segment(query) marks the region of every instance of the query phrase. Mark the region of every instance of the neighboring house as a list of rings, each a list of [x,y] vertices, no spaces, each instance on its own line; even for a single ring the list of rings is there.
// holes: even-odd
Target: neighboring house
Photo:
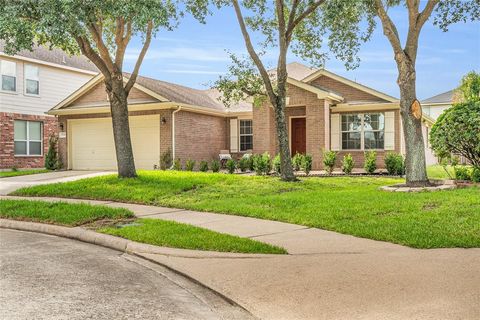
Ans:
[[[19,168],[39,168],[44,167],[44,157],[48,150],[48,138],[58,132],[57,119],[45,113],[97,74],[95,66],[83,57],[71,57],[59,49],[51,51],[43,47],[37,47],[32,51],[22,51],[12,57],[3,53],[4,45],[0,40],[0,169]]]
[[[130,126],[134,155],[137,168],[150,169],[157,165],[162,154],[168,151],[183,161],[191,158],[196,161],[218,159],[219,151],[227,149],[237,158],[248,152],[261,153],[266,151],[273,155],[277,153],[276,138],[273,110],[270,106],[252,107],[251,103],[244,102],[228,108],[218,101],[219,93],[215,90],[198,90],[144,77],[139,77],[128,98],[130,113]],[[344,154],[350,153],[355,157],[357,167],[363,167],[363,154],[365,150],[377,150],[379,167],[384,167],[383,158],[387,151],[400,152],[404,150],[398,99],[339,76],[325,70],[314,70],[297,63],[290,63],[288,67],[289,76],[288,81],[287,115],[292,154],[298,152],[311,154],[313,158],[313,169],[323,169],[321,149],[339,151],[338,166]],[[64,131],[60,139],[60,156],[68,169],[116,169],[116,163],[110,111],[102,76],[98,75],[51,110],[49,114],[58,116],[61,127]],[[431,125],[432,119],[425,118],[423,123]],[[125,82],[129,75],[125,73]]]
[[[435,120],[443,113],[443,111],[447,109],[452,106],[455,90],[451,90],[446,92],[439,94],[429,98],[422,101],[423,112]]]

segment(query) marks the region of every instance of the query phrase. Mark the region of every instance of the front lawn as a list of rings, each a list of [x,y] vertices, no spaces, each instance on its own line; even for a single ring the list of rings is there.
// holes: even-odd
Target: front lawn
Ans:
[[[247,216],[287,222],[330,230],[362,237],[392,242],[419,248],[462,247],[480,247],[480,188],[472,188],[438,192],[411,193],[385,192],[377,190],[380,186],[398,183],[403,180],[389,178],[363,177],[304,178],[300,182],[292,183],[281,182],[277,178],[167,171],[140,171],[137,179],[119,179],[114,175],[97,177],[59,184],[42,185],[18,190],[13,194],[33,196],[53,196],[121,201]]]
[[[50,170],[42,169],[33,169],[29,170],[22,170],[12,171],[14,170],[8,171],[0,171],[0,178],[11,177],[17,176],[30,175],[34,174],[50,172]]]
[[[169,221],[154,219],[138,219],[134,224],[120,228],[112,227],[105,228],[98,230],[100,232],[121,237],[135,241],[154,245],[197,250],[204,250],[224,252],[253,253],[286,254],[286,250],[282,248],[253,240],[216,232],[186,224]]]
[[[445,172],[444,168],[440,165],[429,165],[431,166],[427,166],[427,174],[430,179],[451,179],[455,177],[454,170],[452,166],[447,166],[447,169],[450,175],[450,176]]]

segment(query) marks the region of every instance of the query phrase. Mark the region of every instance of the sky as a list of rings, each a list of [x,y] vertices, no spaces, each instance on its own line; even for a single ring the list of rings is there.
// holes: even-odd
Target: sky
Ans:
[[[140,71],[141,75],[200,89],[209,87],[221,75],[227,72],[230,61],[228,52],[247,54],[235,15],[232,8],[225,8],[220,10],[214,10],[212,15],[207,18],[206,24],[202,24],[193,18],[188,16],[181,20],[179,26],[172,31],[160,30],[153,39]],[[462,76],[473,69],[480,73],[480,22],[460,23],[450,26],[448,32],[442,32],[430,19],[421,31],[416,68],[417,72],[417,96],[422,100],[457,87]],[[324,67],[328,70],[390,95],[399,97],[399,91],[396,83],[397,71],[390,44],[382,32],[379,22],[376,29],[369,42],[363,44],[359,53],[360,65],[356,70],[347,71],[343,63],[330,56]],[[405,8],[398,7],[390,10],[389,14],[397,25],[401,39],[405,38],[408,26]],[[131,41],[127,51],[125,61],[125,71],[131,71],[141,48],[141,38],[137,37]],[[271,49],[267,54],[265,60],[268,65],[272,66],[276,64],[275,50]],[[298,62],[308,64],[290,53],[287,62]],[[329,52],[326,46],[322,50]]]

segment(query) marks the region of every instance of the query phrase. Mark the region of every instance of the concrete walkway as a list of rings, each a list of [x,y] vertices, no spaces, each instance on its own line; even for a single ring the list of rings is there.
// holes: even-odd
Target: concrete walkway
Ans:
[[[291,254],[252,257],[239,254],[231,257],[181,257],[164,254],[138,254],[148,259],[164,264],[193,278],[234,300],[257,316],[264,319],[478,319],[480,306],[480,249],[449,249],[419,250],[384,242],[369,240],[318,229],[285,223],[243,217],[158,207],[101,201],[51,198],[34,198],[51,201],[85,202],[129,209],[139,217],[164,219],[187,223],[216,231],[250,238],[284,247]]]

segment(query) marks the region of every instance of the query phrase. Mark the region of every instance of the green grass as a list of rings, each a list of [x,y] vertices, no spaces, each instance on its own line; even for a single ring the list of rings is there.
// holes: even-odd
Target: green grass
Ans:
[[[216,232],[186,224],[155,219],[138,219],[135,224],[118,228],[112,227],[104,228],[97,231],[135,241],[154,245],[179,248],[187,249],[226,252],[249,253],[283,254],[287,253],[285,249],[249,239]]]
[[[451,176],[450,178],[441,165],[432,165],[427,167],[427,173],[429,178],[434,179],[450,179],[454,178],[454,171],[452,166],[447,166],[447,169]]]
[[[138,203],[247,216],[293,223],[312,227],[316,227],[367,238],[387,241],[419,248],[464,247],[480,247],[480,188],[472,188],[438,192],[408,193],[383,192],[377,189],[381,186],[399,183],[403,180],[390,178],[356,177],[306,178],[296,183],[281,182],[277,178],[183,172],[140,171],[137,179],[118,179],[115,175],[103,176],[59,184],[42,185],[18,190],[13,194],[33,196],[53,196],[109,200]]]
[[[0,218],[39,222],[68,226],[76,226],[104,219],[115,220],[129,218],[133,218],[133,213],[125,209],[115,208],[111,208],[103,206],[94,206],[86,204],[73,204],[61,202],[51,202],[20,200],[0,200]]]
[[[50,170],[42,169],[30,169],[32,170],[28,170],[8,171],[0,171],[0,178],[12,177],[17,176],[30,175],[34,174],[50,172]]]

